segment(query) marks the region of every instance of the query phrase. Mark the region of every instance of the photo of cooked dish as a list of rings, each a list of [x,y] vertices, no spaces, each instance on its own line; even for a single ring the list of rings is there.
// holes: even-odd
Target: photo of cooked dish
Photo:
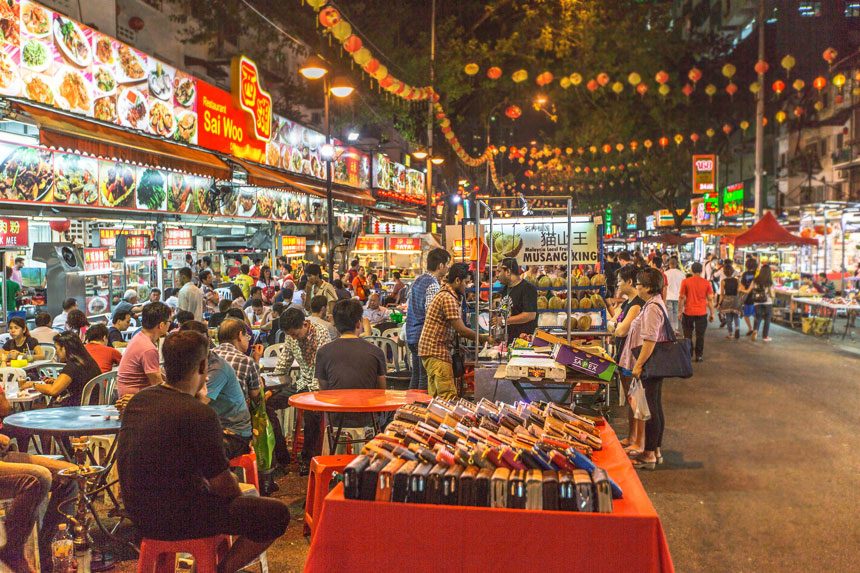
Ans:
[[[54,182],[53,201],[71,204],[90,205],[96,204],[98,200],[98,163],[95,159],[69,154],[56,154],[54,158]]]
[[[91,108],[92,102],[91,86],[87,82],[82,73],[71,68],[65,67],[55,74],[57,101],[61,108],[72,111],[88,112]]]
[[[19,12],[20,4],[14,2],[0,2],[0,43],[5,43],[17,46],[19,45],[20,35]]]
[[[26,94],[28,98],[39,103],[53,106],[55,102],[53,91],[48,82],[43,76],[33,75],[24,80],[26,88]]]
[[[113,43],[111,39],[102,35],[97,41],[95,45],[95,56],[97,61],[102,64],[109,65],[113,65],[115,61]]]
[[[117,107],[117,113],[121,124],[125,126],[145,131],[147,129],[148,111],[146,99],[144,95],[137,89],[127,89],[122,91],[118,98]]]
[[[84,67],[90,65],[92,60],[92,54],[91,49],[82,29],[74,22],[56,14],[54,22],[54,35],[56,43],[62,53],[74,64],[80,67]]]
[[[37,39],[29,39],[23,45],[21,51],[21,62],[24,67],[36,72],[41,72],[46,70],[51,64],[51,54],[50,49],[44,42]]]
[[[166,174],[156,169],[146,168],[141,174],[138,181],[136,196],[137,200],[137,206],[140,209],[153,210],[165,210],[165,203],[167,198],[166,179]]]
[[[184,110],[178,115],[176,125],[176,130],[174,134],[174,140],[186,143],[196,143],[197,139],[197,117],[195,113],[191,111]]]
[[[89,298],[87,303],[88,313],[90,316],[105,313],[108,309],[108,303],[105,297],[98,296]]]
[[[18,72],[18,68],[15,64],[10,55],[0,50],[0,94],[11,96],[19,95],[21,90],[21,81]]]
[[[219,208],[218,194],[210,192],[210,185],[208,181],[201,178],[193,184],[194,203],[193,208],[197,213],[207,215],[217,213]]]
[[[235,189],[225,189],[219,196],[220,210],[221,214],[231,216],[236,215],[239,201],[239,191]]]
[[[124,163],[100,162],[100,202],[103,207],[132,207],[134,192],[136,185],[136,173],[134,168]]]
[[[194,202],[194,189],[191,183],[192,177],[178,173],[170,172],[168,178],[167,210],[171,212],[183,213],[187,213]]]
[[[184,107],[191,107],[195,101],[196,89],[194,81],[190,78],[177,75],[174,81],[174,96],[178,104]]]
[[[105,122],[116,123],[117,119],[117,100],[116,95],[111,95],[96,99],[94,105],[94,118]]]
[[[149,112],[149,125],[152,132],[163,137],[168,137],[172,136],[175,126],[175,119],[172,111],[165,103],[158,101],[151,108]]]
[[[95,69],[93,76],[93,82],[97,90],[102,94],[106,95],[114,93],[117,87],[117,83],[113,72],[111,68],[107,66],[103,66]]]
[[[21,146],[13,148],[0,165],[0,198],[15,200],[34,201],[46,201],[52,186],[53,180],[52,153],[34,148]]]
[[[150,71],[148,84],[150,93],[153,96],[164,101],[170,101],[173,95],[173,83],[175,71],[163,65],[162,63],[151,59],[150,64],[155,63],[155,67]]]
[[[240,193],[238,205],[237,215],[241,217],[253,217],[256,212],[256,194],[252,191],[247,190]]]
[[[117,51],[120,65],[119,67],[118,80],[121,83],[135,83],[146,79],[146,73],[144,63],[142,59],[133,49],[126,45],[120,44]]]
[[[272,166],[279,167],[281,162],[281,148],[277,143],[269,142],[266,146],[266,164]]]
[[[21,21],[25,33],[37,37],[45,37],[49,35],[51,29],[52,13],[45,8],[34,3],[25,1],[21,5]]]
[[[278,191],[261,189],[257,195],[257,215],[261,217],[268,218],[272,213],[274,205],[274,200],[272,196],[278,194]]]

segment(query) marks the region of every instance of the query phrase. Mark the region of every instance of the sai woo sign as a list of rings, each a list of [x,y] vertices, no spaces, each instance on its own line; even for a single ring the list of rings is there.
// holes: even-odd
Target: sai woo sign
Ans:
[[[716,175],[717,163],[715,155],[692,155],[692,194],[698,194],[716,192]]]
[[[25,247],[29,245],[28,224],[28,220],[23,218],[0,217],[0,249],[12,247]]]

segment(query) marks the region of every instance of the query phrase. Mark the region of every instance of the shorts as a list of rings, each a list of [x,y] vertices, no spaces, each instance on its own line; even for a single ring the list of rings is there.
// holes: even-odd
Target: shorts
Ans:
[[[755,305],[753,304],[744,304],[743,307],[743,316],[746,317],[751,317],[755,316]]]

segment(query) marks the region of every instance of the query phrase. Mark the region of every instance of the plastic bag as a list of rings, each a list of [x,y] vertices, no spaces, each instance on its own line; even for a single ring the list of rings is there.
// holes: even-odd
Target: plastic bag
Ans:
[[[635,418],[639,420],[646,421],[652,416],[649,409],[643,385],[640,378],[633,378],[630,387],[627,398]]]
[[[265,397],[262,393],[256,404],[252,404],[251,417],[253,437],[252,443],[257,459],[257,466],[260,471],[266,471],[271,468],[275,442],[275,437],[273,429],[266,412],[265,401]]]

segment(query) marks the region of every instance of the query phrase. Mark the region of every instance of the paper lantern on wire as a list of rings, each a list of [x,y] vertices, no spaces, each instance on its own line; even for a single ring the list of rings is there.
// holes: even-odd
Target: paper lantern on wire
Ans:
[[[475,63],[469,63],[464,66],[464,73],[469,76],[475,76],[479,71],[479,66]]]
[[[832,65],[835,61],[839,53],[834,48],[830,47],[825,49],[822,55],[823,59],[829,64]]]
[[[757,82],[752,82],[749,87],[749,91],[754,94],[758,94],[761,88],[760,84]]]
[[[623,143],[617,143],[615,147],[616,151],[620,153],[621,152],[623,151],[625,146],[624,145]]]
[[[659,138],[658,142],[660,146],[664,148],[668,146],[669,144],[669,140],[667,137],[663,136],[664,137]]]
[[[589,147],[589,150],[592,155],[593,155],[597,153],[597,147],[594,145],[593,145]]]
[[[824,105],[822,101],[818,100],[820,101],[816,101],[813,106],[816,111],[821,111],[824,109]]]
[[[822,76],[818,76],[813,82],[813,87],[819,91],[819,92],[825,88],[827,84],[827,79]]]
[[[664,83],[660,85],[658,89],[658,93],[662,96],[666,96],[670,93],[671,89],[669,85]]]
[[[682,91],[682,93],[688,98],[691,96],[694,91],[694,89],[692,85],[688,83],[687,83],[683,86]]]
[[[388,76],[388,70],[386,66],[380,65],[375,71],[371,73],[372,77],[379,81],[383,79]]]
[[[569,76],[571,82],[574,86],[578,86],[582,83],[583,79],[582,75],[578,73],[573,73]]]
[[[760,60],[755,64],[754,69],[758,75],[763,75],[769,70],[769,65],[765,60]]]
[[[363,44],[362,40],[357,36],[353,34],[346,38],[343,44],[344,50],[351,54],[355,53],[362,48]]]
[[[732,82],[730,82],[725,88],[725,90],[730,96],[732,98],[738,90],[738,89],[737,85]]]
[[[684,140],[684,136],[679,133],[674,136],[674,140],[676,144],[676,145],[680,146],[683,142]]]
[[[331,28],[339,22],[341,21],[341,16],[338,10],[330,6],[327,6],[319,12],[318,19],[321,25],[326,28]]]
[[[579,155],[583,155],[585,151],[585,148],[581,146],[576,150]]]
[[[705,92],[709,99],[712,99],[714,95],[715,95],[717,91],[717,87],[713,84],[708,84],[705,88]]]
[[[658,84],[664,85],[669,79],[669,75],[667,72],[660,70],[655,76],[655,80],[656,80]]]
[[[352,29],[350,24],[343,19],[331,28],[332,34],[338,41],[342,42],[352,34]]]
[[[512,74],[512,80],[516,83],[520,83],[528,79],[528,73],[525,69],[521,69],[516,71]]]
[[[795,66],[796,62],[795,58],[790,54],[783,57],[781,61],[781,65],[786,71],[787,78],[790,74],[790,73],[794,66]]]
[[[544,71],[536,77],[536,81],[537,85],[542,87],[548,85],[553,81],[554,77],[552,73],[548,71]]]
[[[780,110],[778,111],[777,111],[774,117],[780,124],[784,122],[787,117],[786,111]]]
[[[707,137],[712,138],[715,134],[715,130],[712,128],[708,128],[705,133]]]
[[[735,75],[736,71],[736,67],[730,63],[726,63],[722,68],[722,73],[726,78],[731,79]]]
[[[782,95],[780,94],[785,90],[786,86],[785,82],[781,80],[777,80],[773,82],[772,87],[773,91],[778,95]]]
[[[768,119],[767,117],[763,117],[762,120],[762,126],[765,127],[766,127],[768,123]]]
[[[560,87],[563,89],[568,89],[571,85],[571,83],[569,77],[563,76],[565,77],[560,78],[559,83]]]
[[[631,150],[635,152],[638,148],[638,141],[634,140],[632,140],[629,145]]]
[[[522,114],[522,111],[520,107],[516,105],[511,105],[506,108],[505,113],[506,116],[511,119],[514,120],[518,119]]]
[[[631,72],[628,76],[627,80],[630,85],[634,86],[638,86],[641,82],[641,75],[635,72]]]
[[[318,12],[328,1],[329,0],[307,0],[308,5],[316,11]]]
[[[647,139],[643,141],[643,144],[646,149],[646,150],[650,150],[653,144],[653,142],[649,139]]]
[[[750,124],[748,121],[744,120],[742,120],[739,124],[739,125],[744,132],[749,128]]]
[[[602,87],[606,86],[609,83],[610,79],[608,74],[604,73],[599,73],[596,78],[598,84]]]
[[[837,87],[841,93],[843,87],[846,83],[847,79],[845,75],[840,73],[834,76],[831,81],[833,85]]]
[[[696,84],[702,77],[702,72],[698,68],[694,67],[688,72],[688,77],[693,84]]]
[[[644,96],[647,92],[649,88],[647,84],[643,82],[641,82],[636,86],[636,90],[637,92],[640,96]]]
[[[804,108],[800,106],[798,106],[794,108],[793,113],[795,117],[800,117],[802,116],[804,112]]]
[[[612,146],[609,144],[604,144],[602,147],[602,151],[606,154],[610,153],[612,150]]]
[[[801,92],[805,87],[805,81],[801,79],[797,78],[792,84],[792,86],[797,92]]]
[[[623,90],[624,89],[624,85],[621,81],[617,81],[613,83],[611,87],[612,91],[616,94],[620,94]]]
[[[366,68],[367,64],[372,61],[376,61],[376,65],[374,66],[372,71],[365,69],[366,72],[371,73],[379,66],[378,60],[373,59],[371,52],[366,48],[360,48],[354,53],[352,55],[353,60],[360,66]]]
[[[592,79],[587,82],[586,86],[588,90],[592,92],[596,91],[599,87],[599,86],[596,80]]]
[[[500,78],[502,74],[501,68],[497,66],[491,66],[487,71],[487,77],[492,80],[496,80]]]
[[[697,143],[699,139],[699,135],[696,133],[694,132],[690,134],[690,140],[695,144]]]

